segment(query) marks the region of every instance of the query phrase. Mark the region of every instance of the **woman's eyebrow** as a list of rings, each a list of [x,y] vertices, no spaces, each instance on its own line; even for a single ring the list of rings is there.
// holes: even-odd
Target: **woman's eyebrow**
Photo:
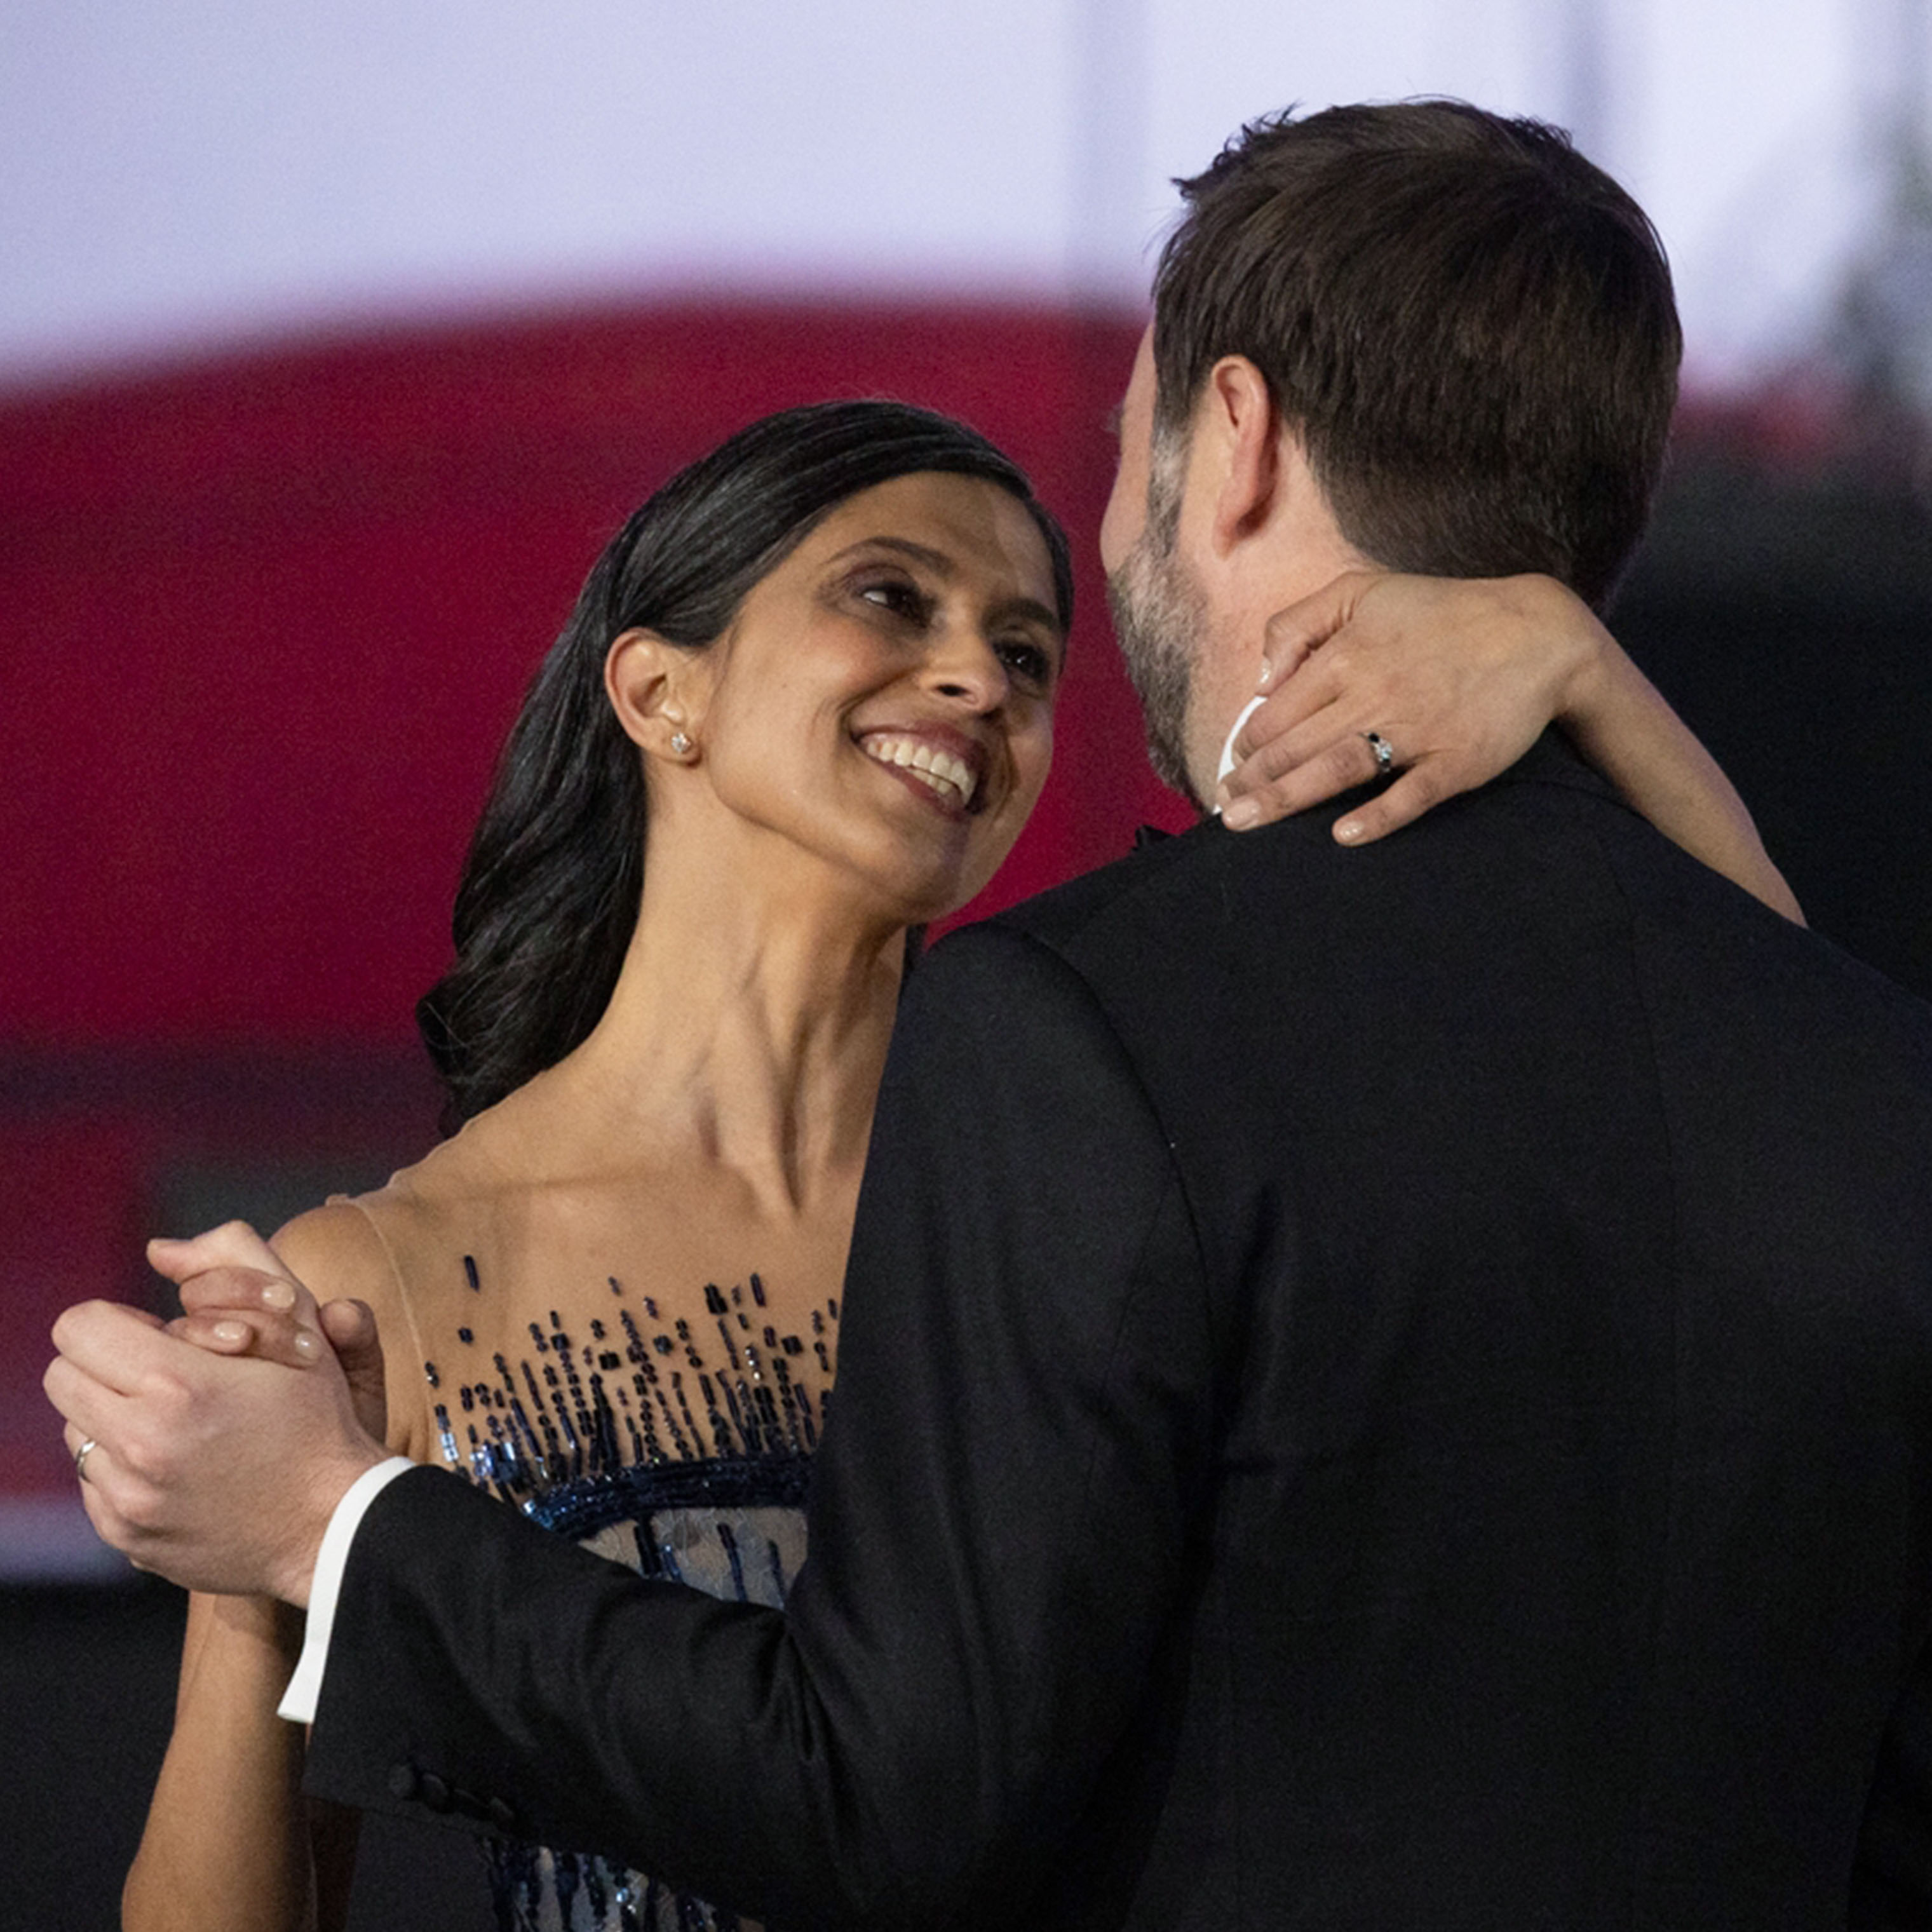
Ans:
[[[887,534],[862,538],[835,555],[828,561],[835,565],[856,552],[885,549],[921,562],[944,581],[957,578],[960,566],[950,554],[907,538]],[[1058,638],[1064,635],[1058,613],[1038,599],[1018,596],[1000,602],[988,614],[995,620],[1018,619],[1042,626]]]
[[[950,578],[957,574],[958,566],[950,554],[909,539],[887,534],[864,538],[836,554],[830,561],[837,562],[860,550],[882,548],[895,551],[920,562],[940,575]]]

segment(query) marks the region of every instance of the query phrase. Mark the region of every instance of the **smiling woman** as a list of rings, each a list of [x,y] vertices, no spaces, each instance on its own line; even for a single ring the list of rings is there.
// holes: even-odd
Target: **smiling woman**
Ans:
[[[610,670],[619,718],[640,744],[650,744],[655,718],[675,716],[692,747],[685,780],[668,768],[652,804],[656,824],[676,823],[680,862],[753,878],[775,870],[767,890],[787,896],[793,931],[825,920],[869,945],[954,909],[984,886],[1034,806],[1051,758],[1052,702],[1065,630],[1047,540],[1030,512],[1002,487],[981,478],[925,472],[875,485],[838,506],[755,586],[716,646],[694,656],[642,632],[620,641]]]
[[[917,409],[864,402],[796,410],[753,424],[672,480],[631,518],[595,567],[512,731],[458,894],[455,965],[418,1010],[459,1132],[375,1193],[302,1215],[277,1238],[283,1256],[326,1296],[358,1296],[376,1313],[386,1354],[388,1413],[364,1420],[402,1454],[445,1466],[641,1571],[777,1602],[802,1557],[805,1475],[835,1367],[840,1277],[910,927],[962,904],[1006,855],[1045,780],[1072,586],[1064,538],[1016,466],[970,430]],[[338,1917],[353,1840],[349,1820],[302,1828],[299,1732],[274,1716],[299,1634],[272,1606],[196,1596],[190,1611],[176,1730],[124,1904],[130,1932],[172,1926],[296,1927],[316,1882],[325,1927]],[[498,1842],[492,1861],[502,1924],[713,1924],[710,1907],[596,1858]]]
[[[421,1005],[418,1018],[460,1118],[497,1100],[580,1042],[609,1003],[641,904],[646,812],[692,807],[695,794],[664,782],[688,760],[716,784],[718,758],[790,771],[800,722],[774,715],[760,731],[704,744],[710,731],[687,711],[762,632],[755,614],[766,603],[788,602],[786,626],[813,625],[842,579],[825,561],[843,546],[820,526],[836,518],[848,546],[862,536],[914,542],[878,516],[852,523],[853,501],[900,479],[976,478],[989,525],[1004,502],[1044,551],[1051,628],[1063,637],[1072,614],[1072,575],[1064,538],[1016,466],[975,433],[927,411],[866,402],[788,410],[752,424],[671,480],[634,514],[592,569],[569,622],[534,681],[478,827],[454,908],[458,964]],[[752,706],[760,682],[777,692],[818,674],[804,629],[782,627],[728,696],[727,711]],[[869,578],[855,560],[847,599],[902,611],[929,597],[902,547],[875,555]],[[651,872],[662,884],[667,850],[654,840]],[[807,788],[794,818],[807,812],[815,781],[794,774]],[[794,554],[808,544],[823,577]],[[943,575],[928,562],[926,581],[937,587]]]

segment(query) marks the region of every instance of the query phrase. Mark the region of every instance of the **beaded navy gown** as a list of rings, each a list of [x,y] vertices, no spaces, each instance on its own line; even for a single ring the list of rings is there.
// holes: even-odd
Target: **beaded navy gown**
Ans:
[[[478,1339],[479,1322],[419,1339],[434,1349],[423,1360],[436,1442],[444,1463],[547,1527],[646,1576],[676,1580],[718,1596],[781,1606],[805,1553],[804,1509],[810,1461],[821,1424],[838,1314],[836,1300],[812,1310],[802,1333],[781,1329],[771,1318],[763,1282],[755,1274],[739,1286],[704,1288],[703,1319],[661,1313],[657,1300],[607,1276],[600,1295],[526,1325],[526,1345],[512,1351]],[[731,1932],[742,1922],[734,1913],[594,1855],[495,1839],[488,1846],[500,1932]],[[464,1286],[483,1309],[489,1285],[466,1253]]]

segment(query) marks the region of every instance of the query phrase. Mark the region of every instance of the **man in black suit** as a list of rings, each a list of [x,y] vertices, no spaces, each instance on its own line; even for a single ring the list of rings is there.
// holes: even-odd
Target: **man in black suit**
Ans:
[[[401,1473],[370,1503],[347,1551],[310,1750],[311,1789],[367,1808],[472,1814],[548,1841],[602,1848],[782,1924],[1672,1928],[1932,1923],[1932,1029],[1925,1010],[1682,856],[1551,740],[1498,783],[1359,853],[1330,838],[1332,812],[1238,838],[1212,822],[942,944],[910,985],[882,1094],[844,1300],[838,1412],[815,1474],[810,1559],[783,1614],[639,1582],[428,1470]],[[1350,110],[1251,129],[1189,193],[1123,412],[1121,472],[1102,538],[1157,759],[1204,802],[1255,674],[1260,618],[1355,561],[1478,574],[1541,568],[1600,598],[1640,530],[1672,407],[1678,332],[1660,251],[1634,205],[1545,130],[1436,104]],[[227,1581],[308,1598],[320,1520],[376,1457],[328,1370],[293,1378],[280,1445],[224,1444],[223,1471],[279,1452],[301,1478],[275,1540],[251,1468],[202,1487],[261,1546]]]

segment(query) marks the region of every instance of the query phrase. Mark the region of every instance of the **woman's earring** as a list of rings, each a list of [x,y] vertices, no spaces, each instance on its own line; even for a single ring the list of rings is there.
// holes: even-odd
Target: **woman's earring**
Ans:
[[[674,754],[680,759],[688,757],[693,748],[692,740],[681,730],[674,732],[670,740],[670,747]]]

